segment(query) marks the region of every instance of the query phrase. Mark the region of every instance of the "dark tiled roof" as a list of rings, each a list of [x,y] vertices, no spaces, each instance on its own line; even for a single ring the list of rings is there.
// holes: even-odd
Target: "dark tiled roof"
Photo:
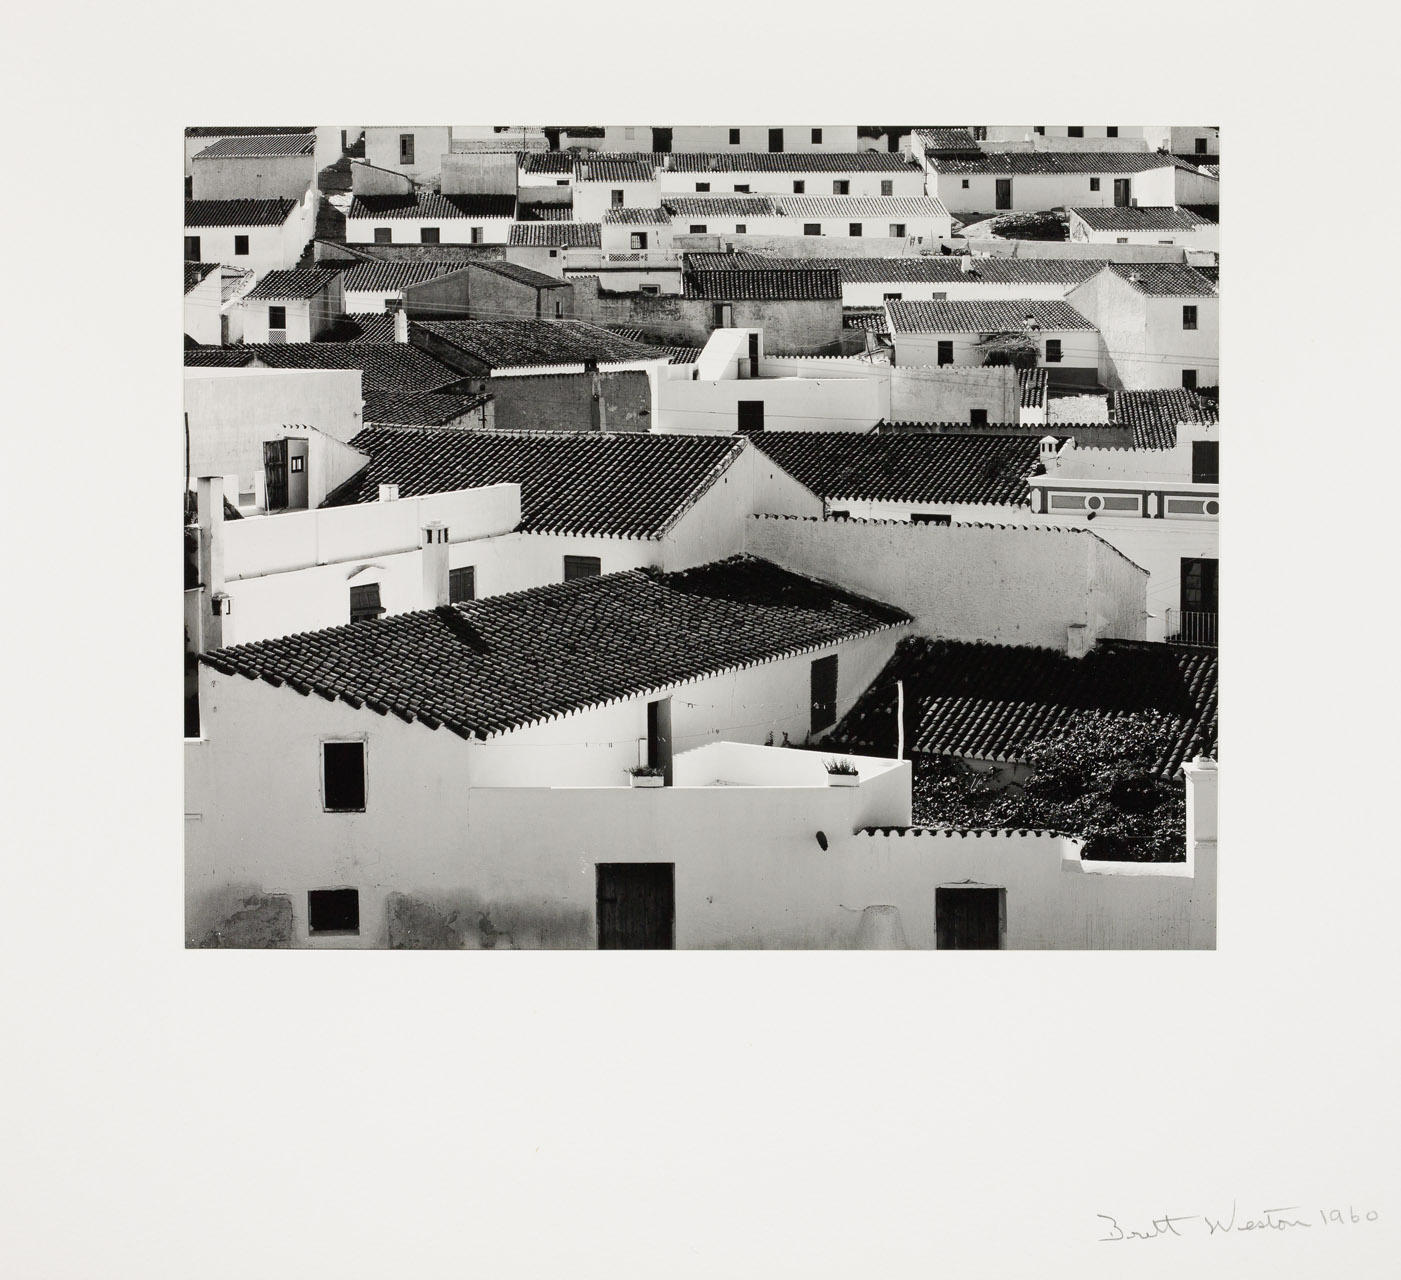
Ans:
[[[921,142],[926,154],[933,155],[941,153],[956,154],[960,153],[978,155],[982,154],[982,148],[977,141],[968,127],[932,126],[919,128],[914,131]]]
[[[902,611],[787,572],[765,560],[737,557],[678,573],[638,570],[582,579],[416,613],[403,614],[216,651],[201,659],[216,670],[319,694],[436,728],[443,724],[464,737],[486,735],[735,668],[754,665],[907,623]]]
[[[538,289],[569,288],[567,281],[503,259],[483,260],[473,264],[474,269],[482,270]]]
[[[187,261],[184,264],[184,292],[188,293],[215,271],[219,269],[219,264]]]
[[[1048,371],[1044,366],[1018,372],[1021,406],[1027,408],[1037,408],[1045,406],[1048,381]]]
[[[497,321],[477,320],[423,322],[423,329],[493,368],[545,365],[570,365],[588,362],[622,362],[655,358],[653,349],[639,343],[627,340],[589,323],[576,320],[526,320]]]
[[[566,246],[597,247],[601,245],[600,223],[585,223],[570,221],[554,222],[524,223],[518,222],[510,228],[509,244],[513,246]]]
[[[492,397],[484,395],[470,396],[436,393],[371,392],[364,395],[363,423],[369,424],[436,427],[451,423],[478,408]]]
[[[723,301],[759,300],[841,300],[840,280],[834,271],[801,269],[781,270],[762,269],[729,271],[711,270],[684,274],[682,295],[687,298]]]
[[[1152,296],[1191,297],[1216,297],[1216,290],[1212,283],[1192,268],[1182,263],[1108,263],[1107,267],[1141,293]]]
[[[1184,388],[1110,392],[1110,413],[1114,423],[1133,427],[1136,448],[1173,448],[1176,444],[1178,423],[1211,424],[1218,422],[1218,408],[1214,399]],[[1057,431],[1066,429],[1058,424]]]
[[[298,203],[290,198],[264,199],[186,200],[184,224],[187,228],[215,227],[280,226],[285,222]]]
[[[1079,217],[1094,230],[1133,231],[1188,230],[1211,224],[1211,220],[1204,218],[1185,208],[1152,206],[1131,206],[1127,207],[1073,207],[1068,212]]]
[[[899,153],[877,152],[839,153],[833,152],[793,152],[777,153],[755,152],[735,152],[731,153],[673,153],[667,158],[665,167],[672,172],[687,173],[728,172],[922,172],[920,167]]]
[[[743,439],[731,436],[695,436],[631,433],[428,430],[405,431],[365,429],[350,443],[371,457],[371,463],[335,497],[337,505],[376,501],[380,483],[397,483],[402,498],[502,483],[521,485],[522,531],[657,538],[688,509],[742,451]]]
[[[357,264],[342,274],[343,289],[347,292],[379,292],[400,290],[409,285],[421,283],[462,268],[462,264],[452,264],[437,262],[398,262],[373,261]]]
[[[725,252],[698,251],[683,253],[684,264],[687,270],[784,270],[818,265],[830,266],[833,260],[818,261],[813,259],[774,256],[745,251]]]
[[[243,349],[253,353],[263,365],[275,368],[326,369],[358,369],[362,371],[362,393],[389,390],[412,391],[431,391],[462,380],[462,375],[410,344],[359,341],[347,343],[322,342],[275,344],[249,344]]]
[[[606,209],[602,216],[602,222],[611,225],[634,225],[657,226],[670,225],[671,215],[665,208],[618,207]]]
[[[519,203],[516,218],[521,222],[540,221],[570,221],[574,218],[571,204],[537,203]]]
[[[889,332],[887,316],[883,307],[844,307],[843,312],[843,328],[857,330],[888,336]]]
[[[559,152],[524,152],[519,155],[520,168],[528,174],[572,175],[575,160],[571,154]]]
[[[248,301],[271,299],[301,300],[311,298],[322,292],[340,273],[336,271],[319,269],[270,270],[259,282],[255,289],[245,296]]]
[[[779,209],[774,199],[766,195],[732,194],[725,193],[710,195],[664,196],[662,202],[665,209],[675,216],[690,217],[727,217],[731,216],[772,217],[778,215]]]
[[[288,134],[305,134],[314,132],[314,126],[202,126],[185,128],[186,137],[243,137],[259,135]]]
[[[1172,156],[1159,153],[1118,151],[1072,152],[1019,152],[989,153],[980,158],[937,158],[934,163],[940,173],[969,175],[974,174],[1001,174],[1020,175],[1043,174],[1132,174],[1166,166],[1180,166]]]
[[[838,270],[844,283],[933,283],[980,282],[996,284],[1039,284],[1054,283],[1077,284],[1101,270],[1103,260],[1051,259],[1000,257],[976,257],[940,254],[887,257],[840,257],[807,259],[808,263]]]
[[[895,332],[917,333],[1020,331],[1028,315],[1044,330],[1093,330],[1096,326],[1062,300],[990,300],[950,302],[891,301],[887,303]]]
[[[220,139],[195,155],[194,159],[243,158],[255,158],[297,156],[312,156],[315,148],[315,133],[300,134],[241,135]]]
[[[459,265],[486,260],[502,260],[504,246],[497,244],[383,244],[362,243],[342,246],[361,261],[402,262],[421,262]]]
[[[323,336],[317,341],[340,341],[356,343],[391,343],[395,341],[394,314],[386,312],[358,313],[341,316],[337,322],[332,337]]]
[[[625,182],[652,181],[659,158],[651,154],[593,153],[576,157],[573,169],[575,181]]]
[[[351,219],[388,219],[407,218],[433,220],[495,218],[515,218],[516,198],[511,195],[444,195],[434,192],[417,192],[403,195],[356,195],[346,216]]]
[[[184,347],[184,366],[189,367],[242,367],[252,363],[253,353],[251,348],[240,346],[229,347],[196,345]]]
[[[751,437],[755,446],[806,487],[823,499],[1027,505],[1030,492],[1026,480],[1040,459],[1038,434],[872,434],[834,431],[826,432],[768,432]]]
[[[939,199],[929,196],[872,197],[856,196],[815,196],[779,195],[777,199],[783,215],[800,218],[838,217],[843,218],[876,218],[889,216],[943,218],[950,216]]]
[[[1045,648],[911,638],[904,640],[882,672],[831,735],[852,749],[887,749],[895,739],[895,680],[904,681],[907,744],[914,753],[1011,760],[1024,759],[1033,743],[1056,737],[1086,713],[1147,714],[1167,728],[1171,745],[1155,764],[1167,776],[1196,754],[1215,755],[1217,739],[1217,656],[1214,650],[1135,641],[1103,640],[1079,660]]]

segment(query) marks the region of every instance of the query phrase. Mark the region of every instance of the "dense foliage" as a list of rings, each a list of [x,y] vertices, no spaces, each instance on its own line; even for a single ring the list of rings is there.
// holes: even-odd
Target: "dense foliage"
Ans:
[[[1035,340],[1025,331],[1008,330],[991,334],[981,339],[978,344],[983,353],[983,365],[988,366],[1003,366],[1010,365],[1019,369],[1032,369],[1038,365],[1039,351]]]
[[[1011,213],[997,216],[990,221],[989,228],[993,236],[1010,239],[1052,241],[1068,241],[1069,215],[1063,212],[1045,211]]]
[[[1054,737],[1034,745],[1026,756],[1033,773],[1025,782],[996,789],[986,775],[956,761],[936,760],[915,762],[914,820],[928,826],[1019,829],[1036,828],[1067,832],[1086,838],[1086,858],[1181,862],[1185,857],[1185,786],[1180,776],[1168,779],[1155,775],[1154,768],[1164,751],[1163,730],[1147,716],[1122,717],[1088,712]]]

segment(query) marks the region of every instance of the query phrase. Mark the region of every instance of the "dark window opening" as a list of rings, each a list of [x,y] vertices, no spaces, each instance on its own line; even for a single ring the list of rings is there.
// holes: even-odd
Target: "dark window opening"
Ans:
[[[673,949],[675,944],[675,863],[598,863],[596,867],[596,911],[599,949]]]
[[[936,887],[935,917],[937,949],[1001,949],[1005,925],[1005,889],[980,886]]]
[[[1192,446],[1192,483],[1219,484],[1219,441],[1193,441]]]
[[[1181,558],[1180,598],[1181,608],[1184,613],[1198,612],[1214,614],[1218,612],[1219,580],[1219,561],[1215,559],[1199,559]]]
[[[689,234],[706,234],[706,224],[689,224]]]
[[[1117,126],[1108,126],[1106,130],[1106,136],[1109,138],[1117,138],[1119,135],[1119,130]]]
[[[889,234],[890,238],[904,238],[906,231],[906,224],[897,224],[889,224]]]
[[[1101,181],[1099,177],[1091,177],[1089,180],[1089,188],[1091,192],[1099,192],[1101,189]]]
[[[910,517],[910,522],[914,524],[926,524],[942,526],[948,526],[952,524],[951,514],[920,512],[913,512]]]
[[[823,132],[821,128],[813,128],[811,131],[811,140],[813,144],[820,144],[823,139]]]
[[[268,329],[286,330],[286,305],[268,305]]]
[[[772,153],[782,152],[784,149],[784,132],[782,128],[770,128],[768,132],[768,150]]]
[[[805,180],[794,180],[793,185],[793,194],[803,194],[805,191]]]
[[[621,189],[612,189],[610,193],[611,205],[615,208],[622,207],[624,203],[624,191]]]
[[[939,340],[937,347],[937,362],[938,366],[952,365],[954,361],[954,344],[952,340]]]
[[[475,566],[466,566],[449,570],[449,603],[475,600]]]
[[[862,223],[859,222],[849,223],[848,233],[850,237],[857,238],[862,237]]]
[[[564,560],[564,581],[568,582],[573,580],[601,575],[601,559],[598,557],[565,555]]]
[[[636,232],[630,234],[630,248],[634,250],[646,250],[648,246],[647,239],[647,233],[643,232]]]
[[[248,256],[250,251],[248,235],[234,235],[234,254],[237,256]]]
[[[893,180],[882,180],[880,184],[880,193],[882,197],[889,197],[893,196]]]
[[[436,244],[440,243],[440,229],[436,227],[422,227],[420,230],[420,242],[426,244]]]
[[[379,583],[350,587],[350,621],[354,623],[379,618],[385,611],[381,605]]]
[[[1047,128],[1043,125],[1038,125],[1033,127],[1036,134],[1044,136]]]
[[[1182,309],[1182,326],[1184,330],[1197,330],[1198,309],[1196,305],[1184,305]]]
[[[1067,131],[1070,138],[1084,138],[1084,126],[1069,126]]]
[[[1194,145],[1194,154],[1208,154],[1208,139],[1204,138],[1196,138]]]
[[[307,896],[308,930],[310,934],[359,934],[359,914],[358,889],[324,889],[309,891]]]
[[[833,195],[849,195],[850,180],[833,180]]]
[[[201,261],[201,241],[199,236],[184,236],[184,255],[186,261]]]
[[[966,178],[961,180],[961,189],[965,189],[965,190],[970,188],[970,180]]]
[[[887,301],[896,300],[902,300],[903,297],[902,292],[889,292],[883,294],[883,300]]]
[[[979,408],[970,409],[970,425],[987,425],[988,421],[988,410]]]
[[[765,430],[764,419],[764,400],[739,400],[737,406],[738,430],[740,434],[749,434],[760,433]]]
[[[484,229],[480,227],[472,227],[470,231],[470,243],[475,244],[483,243],[484,238]]]
[[[1182,373],[1182,385],[1184,389],[1195,390],[1197,386],[1197,371],[1194,369],[1184,369]]]
[[[741,223],[736,223],[735,230],[736,234],[747,234],[747,224]]]
[[[822,235],[820,223],[805,223],[803,235],[816,236]]]
[[[406,165],[414,163],[415,157],[414,134],[401,134],[399,139],[400,163]]]
[[[377,244],[387,244],[392,243],[392,229],[388,227],[378,227],[373,229],[373,241]]]
[[[708,182],[697,181],[696,188],[697,193],[707,193],[711,191],[711,184]]]
[[[1058,339],[1047,339],[1045,345],[1045,357],[1046,363],[1060,363],[1062,360],[1062,342]]]
[[[740,194],[749,194],[751,189],[751,184],[746,183],[744,184],[735,184],[734,188],[734,192]]]
[[[740,128],[731,128],[729,131],[729,145],[739,145],[741,140]]]
[[[323,742],[323,808],[330,812],[362,812],[365,808],[366,789],[365,782],[365,744],[359,741]]]
[[[811,733],[815,734],[835,724],[838,680],[838,656],[834,654],[812,661],[811,666],[810,684],[811,696]]]

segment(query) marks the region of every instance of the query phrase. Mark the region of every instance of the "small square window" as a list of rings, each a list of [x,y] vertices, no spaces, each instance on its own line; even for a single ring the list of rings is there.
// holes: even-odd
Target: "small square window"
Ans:
[[[1196,305],[1184,305],[1182,308],[1182,328],[1185,330],[1196,330],[1198,319],[1198,309]]]
[[[373,229],[373,241],[377,244],[387,244],[392,243],[392,228],[386,227],[378,227]]]
[[[615,208],[623,207],[624,203],[624,191],[621,189],[611,189],[610,194],[611,206]]]
[[[689,234],[706,234],[707,230],[707,224],[689,224]]]
[[[711,191],[711,184],[708,182],[703,182],[697,181],[695,190],[696,188],[697,193],[707,193]]]
[[[548,250],[548,256],[551,258],[558,258],[558,250],[553,248]]]
[[[821,128],[813,128],[811,131],[811,142],[814,144],[821,144],[823,139],[823,132]]]
[[[1119,131],[1117,126],[1108,126],[1106,130],[1106,136],[1109,138],[1117,138],[1119,135]]]
[[[880,184],[880,193],[882,197],[889,197],[893,196],[893,180],[882,180]]]
[[[805,191],[805,180],[794,180],[793,185],[793,194],[803,194]]]
[[[849,180],[833,180],[833,195],[845,195],[849,194],[850,183]]]
[[[414,134],[400,134],[400,163],[404,165],[410,165],[414,163],[415,155]]]
[[[201,240],[199,236],[184,236],[184,256],[186,261],[199,261],[201,257]]]
[[[359,914],[358,889],[323,889],[309,891],[307,896],[308,932],[312,935],[335,934],[348,934],[357,935],[359,931]]]
[[[365,743],[361,741],[330,741],[322,743],[323,767],[323,809],[329,812],[364,812],[366,805],[365,764]]]
[[[1194,369],[1184,369],[1182,372],[1182,385],[1184,389],[1195,390],[1197,386],[1197,371]]]
[[[285,330],[287,326],[286,321],[286,305],[268,305],[268,325],[269,329]]]
[[[354,623],[379,618],[385,611],[381,605],[380,588],[378,583],[350,587],[350,621]]]
[[[475,244],[479,244],[483,242],[484,238],[484,229],[481,227],[472,227],[470,230],[470,243]]]
[[[805,223],[803,235],[814,236],[820,236],[822,233],[820,223]]]
[[[859,239],[862,235],[862,224],[858,222],[849,223],[848,236]]]
[[[475,600],[475,569],[473,565],[449,570],[449,597],[450,603]]]
[[[635,232],[630,234],[630,249],[635,250],[646,250],[648,246],[647,243],[647,233],[643,232]]]
[[[1069,126],[1067,132],[1069,138],[1084,138],[1084,126]]]
[[[1101,179],[1098,177],[1091,177],[1089,180],[1089,188],[1091,192],[1097,192],[1101,190]]]
[[[237,256],[248,256],[250,251],[248,235],[234,235],[234,254]]]
[[[979,408],[970,409],[970,425],[987,425],[988,421],[988,410]]]
[[[747,224],[741,223],[737,223],[735,229],[736,234],[747,234]]]
[[[1034,126],[1034,132],[1038,135],[1044,136],[1047,128],[1043,125]]]
[[[1208,139],[1204,138],[1196,138],[1194,144],[1195,154],[1208,154]]]
[[[729,131],[729,145],[739,145],[741,140],[740,129],[732,127]]]
[[[1053,363],[1060,363],[1062,360],[1062,342],[1058,339],[1047,339],[1045,346],[1045,359],[1048,364]]]
[[[906,224],[890,224],[888,230],[890,238],[904,238],[906,234]]]
[[[564,581],[567,582],[583,578],[601,575],[601,561],[599,557],[579,556],[566,556],[564,558]]]
[[[966,178],[961,180],[961,189],[965,189],[965,190],[970,188],[970,180]]]
[[[289,458],[289,472],[293,474],[303,473],[305,469],[305,457],[301,455],[296,455]]]
[[[658,296],[660,292],[659,286],[654,284],[640,284],[639,289],[640,293],[645,296]]]
[[[440,243],[440,228],[436,227],[422,227],[420,230],[420,241],[424,244],[436,244]]]

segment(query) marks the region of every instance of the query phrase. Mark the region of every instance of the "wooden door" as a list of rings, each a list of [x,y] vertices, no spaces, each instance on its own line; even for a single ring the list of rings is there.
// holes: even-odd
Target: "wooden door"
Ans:
[[[596,865],[598,949],[674,949],[675,892],[673,863],[601,863]]]
[[[936,949],[1000,949],[1003,929],[1004,898],[1005,890],[997,887],[961,886],[936,887]]]
[[[995,180],[996,192],[995,207],[999,210],[1010,210],[1012,206],[1012,178],[999,178]]]
[[[1131,198],[1131,179],[1114,179],[1114,206],[1119,207],[1129,207]]]
[[[285,509],[288,505],[288,441],[284,439],[263,442],[265,481],[265,503],[268,510]]]
[[[662,768],[665,785],[673,785],[673,764],[671,700],[669,697],[648,702],[648,726],[647,765]]]

